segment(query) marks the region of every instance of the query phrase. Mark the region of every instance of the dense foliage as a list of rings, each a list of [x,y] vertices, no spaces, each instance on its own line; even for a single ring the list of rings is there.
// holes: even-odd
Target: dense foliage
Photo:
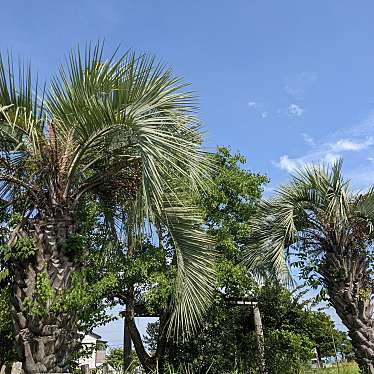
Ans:
[[[266,365],[270,374],[276,374],[297,373],[310,365],[311,359],[314,355],[314,348],[318,349],[322,357],[334,355],[334,342],[339,353],[351,354],[352,350],[349,340],[344,334],[335,329],[333,322],[325,313],[307,310],[298,298],[292,297],[291,293],[281,286],[269,284],[256,291],[263,321],[265,337],[265,353]],[[252,308],[245,306],[227,306],[223,297],[217,299],[198,334],[184,343],[170,344],[167,351],[167,361],[176,368],[179,364],[192,365],[195,371],[203,373],[209,369],[209,373],[220,373],[224,370],[228,372],[236,367],[241,372],[255,373],[259,365],[258,347],[254,329]],[[151,348],[157,338],[157,324],[149,326],[147,342]]]

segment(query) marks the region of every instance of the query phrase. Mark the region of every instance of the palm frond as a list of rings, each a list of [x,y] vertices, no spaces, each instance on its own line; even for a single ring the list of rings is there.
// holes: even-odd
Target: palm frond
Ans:
[[[309,165],[296,172],[288,184],[279,188],[276,192],[276,197],[261,203],[256,214],[251,221],[252,225],[251,234],[248,247],[245,254],[245,263],[252,272],[257,269],[261,272],[267,269],[273,274],[277,274],[284,279],[287,279],[288,270],[286,259],[288,250],[308,235],[317,236],[317,240],[323,238],[323,232],[318,236],[317,232],[323,231],[327,226],[329,230],[341,230],[346,224],[352,212],[352,198],[347,181],[343,180],[341,171],[342,163],[340,159],[331,168]]]
[[[174,307],[169,326],[169,333],[177,334],[179,336],[187,335],[196,330],[201,320],[209,305],[209,301],[212,297],[215,286],[215,266],[216,254],[214,250],[214,242],[206,233],[203,229],[201,217],[194,207],[176,206],[170,206],[165,209],[165,217],[167,221],[167,227],[176,250],[177,270],[177,276],[173,301]]]

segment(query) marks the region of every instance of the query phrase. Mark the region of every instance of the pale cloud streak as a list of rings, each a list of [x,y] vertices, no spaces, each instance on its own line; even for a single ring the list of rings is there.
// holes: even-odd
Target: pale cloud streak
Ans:
[[[331,145],[331,149],[335,151],[335,152],[348,151],[359,151],[367,148],[374,144],[373,139],[372,137],[369,137],[365,140],[360,142],[356,142],[348,139],[341,139]]]
[[[315,144],[314,140],[311,136],[306,133],[303,133],[301,134],[303,138],[305,143],[311,146],[315,146]]]
[[[316,74],[312,72],[302,72],[286,79],[286,83],[284,89],[287,94],[291,96],[300,96],[304,94],[306,90],[315,84],[318,78]]]
[[[273,164],[283,170],[290,172],[309,164],[318,164],[322,163],[329,164],[333,163],[342,157],[344,153],[353,152],[360,152],[369,149],[374,143],[373,137],[367,137],[363,139],[357,139],[355,140],[342,138],[332,142],[322,144],[318,147],[316,147],[313,139],[308,134],[302,134],[305,142],[312,146],[312,149],[303,156],[293,158],[286,154],[281,156],[277,162],[273,162]],[[374,158],[366,158],[370,161],[374,161]]]
[[[248,104],[249,107],[252,108],[256,108],[257,106],[257,102],[253,101],[249,101]]]
[[[268,117],[269,113],[265,108],[264,104],[256,101],[250,101],[246,104],[248,104],[248,107],[260,115],[260,117],[264,119]]]

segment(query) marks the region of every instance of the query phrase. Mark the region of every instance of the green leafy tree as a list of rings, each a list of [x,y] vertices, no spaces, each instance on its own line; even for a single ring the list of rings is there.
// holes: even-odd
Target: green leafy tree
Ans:
[[[350,352],[346,339],[342,339],[342,333],[335,329],[330,317],[324,313],[307,310],[298,296],[292,295],[290,291],[278,284],[268,283],[254,291],[256,295],[261,313],[264,330],[266,368],[270,374],[297,373],[310,365],[310,360],[313,356],[313,349],[318,347],[321,357],[334,355],[333,334],[338,352]],[[247,306],[227,306],[222,295],[213,305],[198,334],[185,342],[169,346],[167,353],[167,359],[175,368],[179,363],[192,364],[196,372],[204,372],[209,369],[209,373],[229,372],[235,368],[242,372],[251,372],[256,373],[259,366],[259,357],[256,337],[254,331],[253,310]],[[157,336],[157,325],[149,329],[147,341],[152,345]]]
[[[201,227],[201,217],[193,205],[186,203],[175,187],[177,179],[183,178],[191,191],[202,185],[210,164],[199,146],[202,142],[198,121],[193,114],[195,101],[180,79],[145,55],[128,54],[104,58],[101,44],[92,48],[88,47],[83,55],[79,50],[70,54],[65,65],[60,68],[60,73],[51,80],[51,88],[41,93],[28,68],[13,71],[13,62],[0,59],[0,189],[1,207],[11,216],[12,222],[6,222],[6,242],[1,248],[1,269],[12,289],[12,307],[19,358],[26,373],[67,371],[70,359],[81,339],[77,332],[79,317],[76,308],[70,308],[74,300],[73,274],[84,269],[90,248],[86,241],[89,230],[78,218],[90,210],[90,200],[101,202],[94,218],[96,223],[105,220],[106,212],[111,211],[113,217],[124,205],[131,214],[132,237],[141,236],[146,227],[154,231],[154,225],[160,222],[169,228],[177,253],[177,281],[173,296],[173,309],[170,320],[170,329],[192,328],[201,316],[211,295],[214,274],[212,257],[208,247],[209,240]]]
[[[261,310],[263,323],[266,328],[290,331],[305,337],[312,343],[320,359],[323,357],[330,357],[335,355],[335,349],[348,357],[352,354],[352,349],[351,342],[343,332],[336,329],[331,317],[322,311],[311,310],[311,301],[303,299],[305,292],[296,290],[292,293],[280,284],[267,282],[264,286],[258,289],[256,293]]]
[[[212,155],[214,164],[217,165],[217,172],[212,175],[212,183],[207,193],[199,195],[198,204],[204,212],[204,219],[209,234],[216,239],[216,250],[220,253],[218,265],[217,287],[225,289],[226,296],[243,296],[253,289],[253,281],[242,263],[243,255],[242,251],[247,242],[250,229],[249,221],[256,209],[257,204],[263,192],[263,186],[269,181],[266,176],[243,169],[247,159],[239,153],[232,154],[229,148],[219,147],[216,154]]]
[[[347,328],[356,354],[357,361],[363,369],[374,372],[374,362],[372,284],[371,260],[372,254],[374,211],[374,194],[372,190],[363,195],[351,192],[349,181],[342,178],[342,164],[340,160],[330,168],[314,166],[307,167],[294,175],[288,184],[280,188],[274,197],[261,203],[257,214],[251,221],[252,229],[245,261],[254,272],[262,267],[274,269],[269,273],[287,277],[288,270],[285,258],[291,258],[301,269],[301,274],[314,287],[322,284],[330,302]]]
[[[92,270],[96,277],[103,277],[107,274],[114,274],[118,283],[107,296],[125,306],[125,322],[139,358],[146,371],[153,371],[158,366],[161,372],[164,367],[163,358],[166,350],[168,326],[173,307],[173,293],[178,281],[178,254],[173,234],[165,224],[158,222],[156,236],[136,239],[142,241],[130,251],[127,251],[127,234],[123,240],[116,229],[115,238],[103,260],[97,261]],[[220,279],[212,282],[211,287],[224,287],[232,289],[235,294],[248,292],[250,279],[244,266],[240,264],[240,251],[237,247],[244,245],[239,241],[247,238],[248,230],[246,222],[254,209],[256,200],[260,198],[263,183],[267,181],[266,177],[243,170],[241,166],[245,163],[245,158],[239,154],[231,155],[229,148],[220,147],[216,153],[209,156],[209,161],[214,167],[214,173],[209,173],[211,181],[205,190],[190,194],[187,180],[182,178],[175,182],[181,194],[189,194],[189,198],[201,209],[207,233],[217,241],[215,252],[227,252],[227,256],[222,256],[218,259],[217,270]],[[149,314],[160,316],[160,325],[158,339],[154,342],[151,355],[147,350],[134,320],[135,313]],[[123,209],[122,216],[117,216],[117,226],[121,226],[121,231],[125,233],[129,228],[126,224],[127,209]],[[195,283],[200,280],[196,276]]]
[[[265,359],[268,372],[272,374],[296,374],[303,373],[310,364],[311,359],[313,355],[312,350],[313,342],[309,340],[307,336],[287,330],[270,329],[266,331],[265,338]]]

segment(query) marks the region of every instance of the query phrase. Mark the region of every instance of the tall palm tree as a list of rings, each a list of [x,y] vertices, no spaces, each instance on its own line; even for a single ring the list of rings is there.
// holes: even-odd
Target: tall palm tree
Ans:
[[[253,219],[250,241],[246,254],[246,262],[252,270],[267,269],[268,275],[281,275],[284,280],[288,275],[287,257],[301,266],[302,274],[314,282],[318,279],[327,292],[330,302],[347,328],[355,350],[357,359],[361,366],[370,369],[373,374],[374,356],[374,322],[372,316],[373,310],[372,255],[374,212],[374,192],[371,190],[365,195],[353,193],[350,188],[350,182],[342,178],[342,164],[340,160],[331,167],[308,166],[296,173],[288,184],[280,187],[274,197],[261,203],[257,214]]]
[[[196,209],[184,200],[174,181],[182,178],[190,189],[200,189],[210,166],[201,148],[202,138],[198,121],[195,115],[195,100],[180,79],[148,56],[129,53],[104,59],[102,45],[98,44],[81,53],[79,49],[72,52],[51,82],[50,88],[41,91],[32,79],[29,68],[14,69],[10,57],[7,62],[0,58],[0,193],[2,208],[12,215],[7,244],[2,251],[8,279],[13,288],[12,308],[19,355],[26,373],[61,372],[67,371],[69,361],[79,342],[77,313],[62,306],[63,296],[69,291],[73,272],[85,266],[84,258],[89,248],[79,245],[82,226],[80,216],[88,197],[105,202],[113,211],[124,205],[132,207],[132,233],[137,236],[161,223],[167,227],[177,251],[178,273],[173,312],[170,322],[170,329],[192,329],[204,311],[213,286],[213,257],[210,252],[210,242],[201,227],[200,216]],[[99,211],[98,219],[103,219]]]

